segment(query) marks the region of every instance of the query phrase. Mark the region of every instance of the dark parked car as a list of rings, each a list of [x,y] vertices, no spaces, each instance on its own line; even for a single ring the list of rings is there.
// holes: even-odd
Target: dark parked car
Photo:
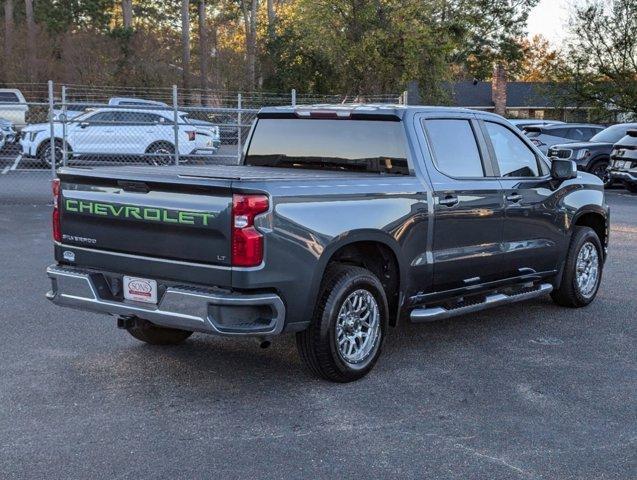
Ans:
[[[464,109],[378,106],[350,107],[266,108],[259,113],[240,166],[180,167],[61,168],[54,188],[53,231],[56,263],[46,270],[53,283],[48,298],[58,305],[117,316],[119,326],[144,343],[168,345],[185,341],[194,331],[225,336],[256,336],[265,345],[279,333],[296,333],[299,354],[311,371],[324,378],[344,383],[367,375],[379,357],[384,339],[399,321],[429,322],[550,294],[558,305],[583,308],[594,300],[599,287],[607,251],[609,215],[600,179],[578,171],[570,160],[554,160],[551,166],[526,137],[500,116]]]
[[[611,153],[611,157],[610,176],[613,181],[619,181],[623,182],[627,189],[633,193],[637,193],[637,123],[635,129],[628,131],[626,136],[621,139],[614,147]]]
[[[604,126],[585,124],[565,124],[561,125],[534,126],[526,127],[525,131],[527,135],[531,140],[544,154],[548,153],[549,148],[555,145],[560,144],[588,141],[595,135],[603,130]]]
[[[587,142],[583,142],[555,145],[549,149],[548,154],[549,158],[554,158],[567,159],[575,161],[579,170],[591,173],[602,179],[607,187],[613,183],[610,177],[608,170],[611,152],[614,146],[626,133],[630,129],[637,129],[637,123],[626,123],[611,126],[598,133]]]

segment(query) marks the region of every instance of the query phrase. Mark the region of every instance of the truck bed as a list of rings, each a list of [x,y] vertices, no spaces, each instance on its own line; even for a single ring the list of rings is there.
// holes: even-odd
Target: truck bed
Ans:
[[[211,181],[219,180],[236,181],[254,181],[317,180],[380,177],[378,173],[302,169],[298,168],[286,168],[262,167],[239,165],[234,166],[222,165],[213,165],[211,166],[171,166],[165,167],[143,166],[93,167],[69,167],[60,169],[59,174],[61,178],[75,176],[91,178],[101,178],[117,180],[128,180],[149,181],[163,183],[207,184]]]

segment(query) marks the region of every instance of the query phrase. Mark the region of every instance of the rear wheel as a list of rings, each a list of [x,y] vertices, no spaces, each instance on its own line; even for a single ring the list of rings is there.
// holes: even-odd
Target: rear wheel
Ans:
[[[360,379],[372,369],[380,354],[388,317],[388,305],[383,287],[377,277],[367,270],[356,266],[336,265],[329,268],[323,282],[312,322],[308,329],[297,334],[297,346],[302,359],[310,371],[319,377],[336,382],[348,382]]]
[[[594,230],[588,227],[575,227],[568,252],[561,283],[557,289],[552,292],[551,296],[555,303],[562,306],[576,308],[588,305],[595,299],[601,282],[603,266],[603,250],[600,240]]]
[[[175,147],[171,144],[167,142],[158,142],[153,144],[146,150],[147,158],[147,162],[152,165],[159,166],[165,166],[174,164]]]
[[[145,320],[137,319],[132,326],[127,328],[128,333],[138,340],[153,345],[175,345],[181,343],[191,336],[193,332],[189,331],[162,327],[153,324]]]
[[[610,176],[610,172],[608,171],[609,161],[607,160],[600,160],[595,162],[590,169],[589,173],[595,175],[599,178],[604,182],[604,187],[607,188],[612,186],[612,180]]]

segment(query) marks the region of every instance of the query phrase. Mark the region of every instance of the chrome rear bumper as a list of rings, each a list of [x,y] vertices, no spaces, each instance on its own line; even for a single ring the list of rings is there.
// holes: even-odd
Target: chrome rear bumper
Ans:
[[[111,293],[96,285],[95,276],[102,274],[75,268],[53,265],[47,268],[47,273],[52,283],[52,289],[46,295],[49,300],[60,306],[119,316],[141,318],[161,326],[225,336],[272,336],[282,333],[285,321],[285,306],[280,297],[274,294],[252,294],[218,293],[187,287],[168,286],[160,297],[157,305],[107,298]]]

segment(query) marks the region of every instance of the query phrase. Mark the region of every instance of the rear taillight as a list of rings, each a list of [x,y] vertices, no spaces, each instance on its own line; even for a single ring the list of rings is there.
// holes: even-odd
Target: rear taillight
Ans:
[[[254,220],[256,216],[267,211],[269,207],[268,197],[264,195],[247,195],[233,194],[232,213],[232,265],[242,267],[251,267],[260,265],[263,260],[263,236],[254,226]]]
[[[52,226],[53,240],[61,243],[62,239],[60,217],[61,188],[59,178],[52,181],[53,207],[52,222]]]

